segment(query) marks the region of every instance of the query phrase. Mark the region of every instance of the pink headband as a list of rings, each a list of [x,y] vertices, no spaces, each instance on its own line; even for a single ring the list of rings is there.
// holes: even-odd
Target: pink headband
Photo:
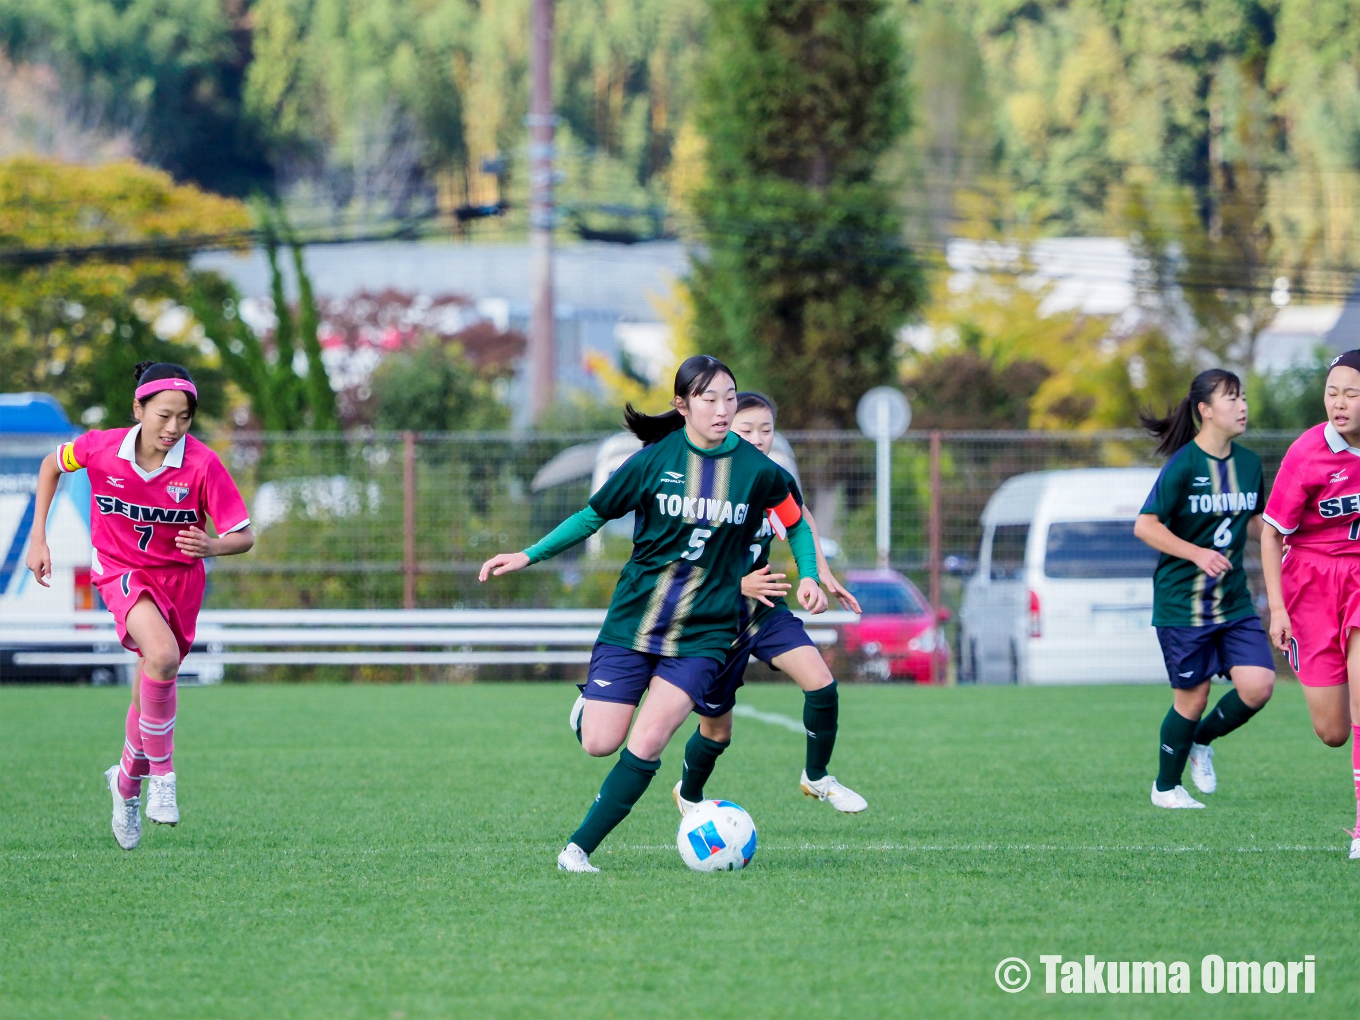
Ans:
[[[191,381],[180,378],[162,378],[138,386],[135,392],[136,400],[143,401],[153,394],[170,389],[182,391],[197,399],[197,390]]]

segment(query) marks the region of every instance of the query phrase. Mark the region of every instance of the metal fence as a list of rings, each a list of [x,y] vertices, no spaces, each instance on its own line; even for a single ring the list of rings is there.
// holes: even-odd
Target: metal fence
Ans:
[[[236,435],[215,443],[249,501],[258,538],[252,554],[216,561],[210,578],[209,608],[576,608],[605,606],[630,547],[628,525],[608,527],[602,541],[493,584],[478,584],[475,571],[485,558],[498,551],[524,548],[585,503],[600,435],[372,434],[339,436],[324,434]],[[983,507],[1004,480],[1029,472],[1072,468],[1158,466],[1152,442],[1140,432],[910,432],[892,445],[891,566],[912,578],[934,605],[958,613],[966,579],[978,557]],[[835,542],[834,569],[875,567],[875,446],[856,432],[788,433],[805,494],[824,536]],[[1257,432],[1245,444],[1262,456],[1268,485],[1294,435]],[[949,625],[949,639],[958,646],[958,627]],[[1248,567],[1256,575],[1254,543]]]

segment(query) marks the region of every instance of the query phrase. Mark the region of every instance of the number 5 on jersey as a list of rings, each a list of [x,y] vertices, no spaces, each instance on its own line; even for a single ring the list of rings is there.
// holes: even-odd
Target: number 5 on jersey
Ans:
[[[711,529],[695,528],[689,537],[689,550],[682,554],[682,558],[691,561],[696,561],[700,559],[705,549],[706,541],[712,534]]]

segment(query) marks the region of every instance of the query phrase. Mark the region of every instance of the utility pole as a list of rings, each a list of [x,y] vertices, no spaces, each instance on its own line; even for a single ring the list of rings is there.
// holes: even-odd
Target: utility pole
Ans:
[[[529,342],[530,401],[533,420],[537,423],[553,400],[555,367],[555,321],[553,287],[554,167],[554,133],[556,117],[553,111],[551,68],[553,33],[553,0],[532,0],[531,19],[531,97],[527,122],[529,129],[530,204],[529,208],[531,253],[530,276],[532,306]]]

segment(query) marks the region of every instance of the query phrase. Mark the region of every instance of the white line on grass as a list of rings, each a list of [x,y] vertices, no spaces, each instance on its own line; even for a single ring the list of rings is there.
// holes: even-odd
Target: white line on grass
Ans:
[[[973,853],[1008,852],[1095,852],[1208,853],[1326,853],[1341,852],[1345,847],[1321,847],[1294,845],[1223,848],[1206,846],[1080,845],[1037,844],[1021,845],[916,845],[894,844],[861,845],[841,844],[825,845],[803,844],[773,845],[761,844],[760,849],[785,852],[818,851],[840,852],[847,851],[880,852],[950,852]],[[642,851],[657,851],[673,849],[670,844],[662,845],[634,845],[627,848]]]
[[[934,853],[1088,852],[1099,853],[1239,853],[1243,854],[1338,853],[1347,850],[1345,846],[1326,846],[1290,845],[1225,848],[1206,846],[1017,844],[962,844],[958,845],[902,844],[760,844],[761,851],[790,853],[809,852]],[[506,852],[504,846],[467,846],[444,844],[413,847],[282,847],[268,851],[253,847],[228,847],[206,848],[185,847],[139,848],[139,856],[174,858],[204,857],[211,858],[261,857],[267,854],[302,859],[318,858],[405,857],[432,855],[456,857]],[[45,861],[98,858],[116,859],[110,848],[80,852],[62,851],[0,851],[0,860],[12,862]],[[612,848],[646,852],[675,852],[675,843],[616,845]],[[600,852],[610,853],[611,847],[605,843]]]
[[[802,735],[806,735],[806,730],[802,723],[788,716],[776,713],[763,712],[746,705],[736,705],[732,711],[734,715],[757,720],[772,725],[778,726]]]

